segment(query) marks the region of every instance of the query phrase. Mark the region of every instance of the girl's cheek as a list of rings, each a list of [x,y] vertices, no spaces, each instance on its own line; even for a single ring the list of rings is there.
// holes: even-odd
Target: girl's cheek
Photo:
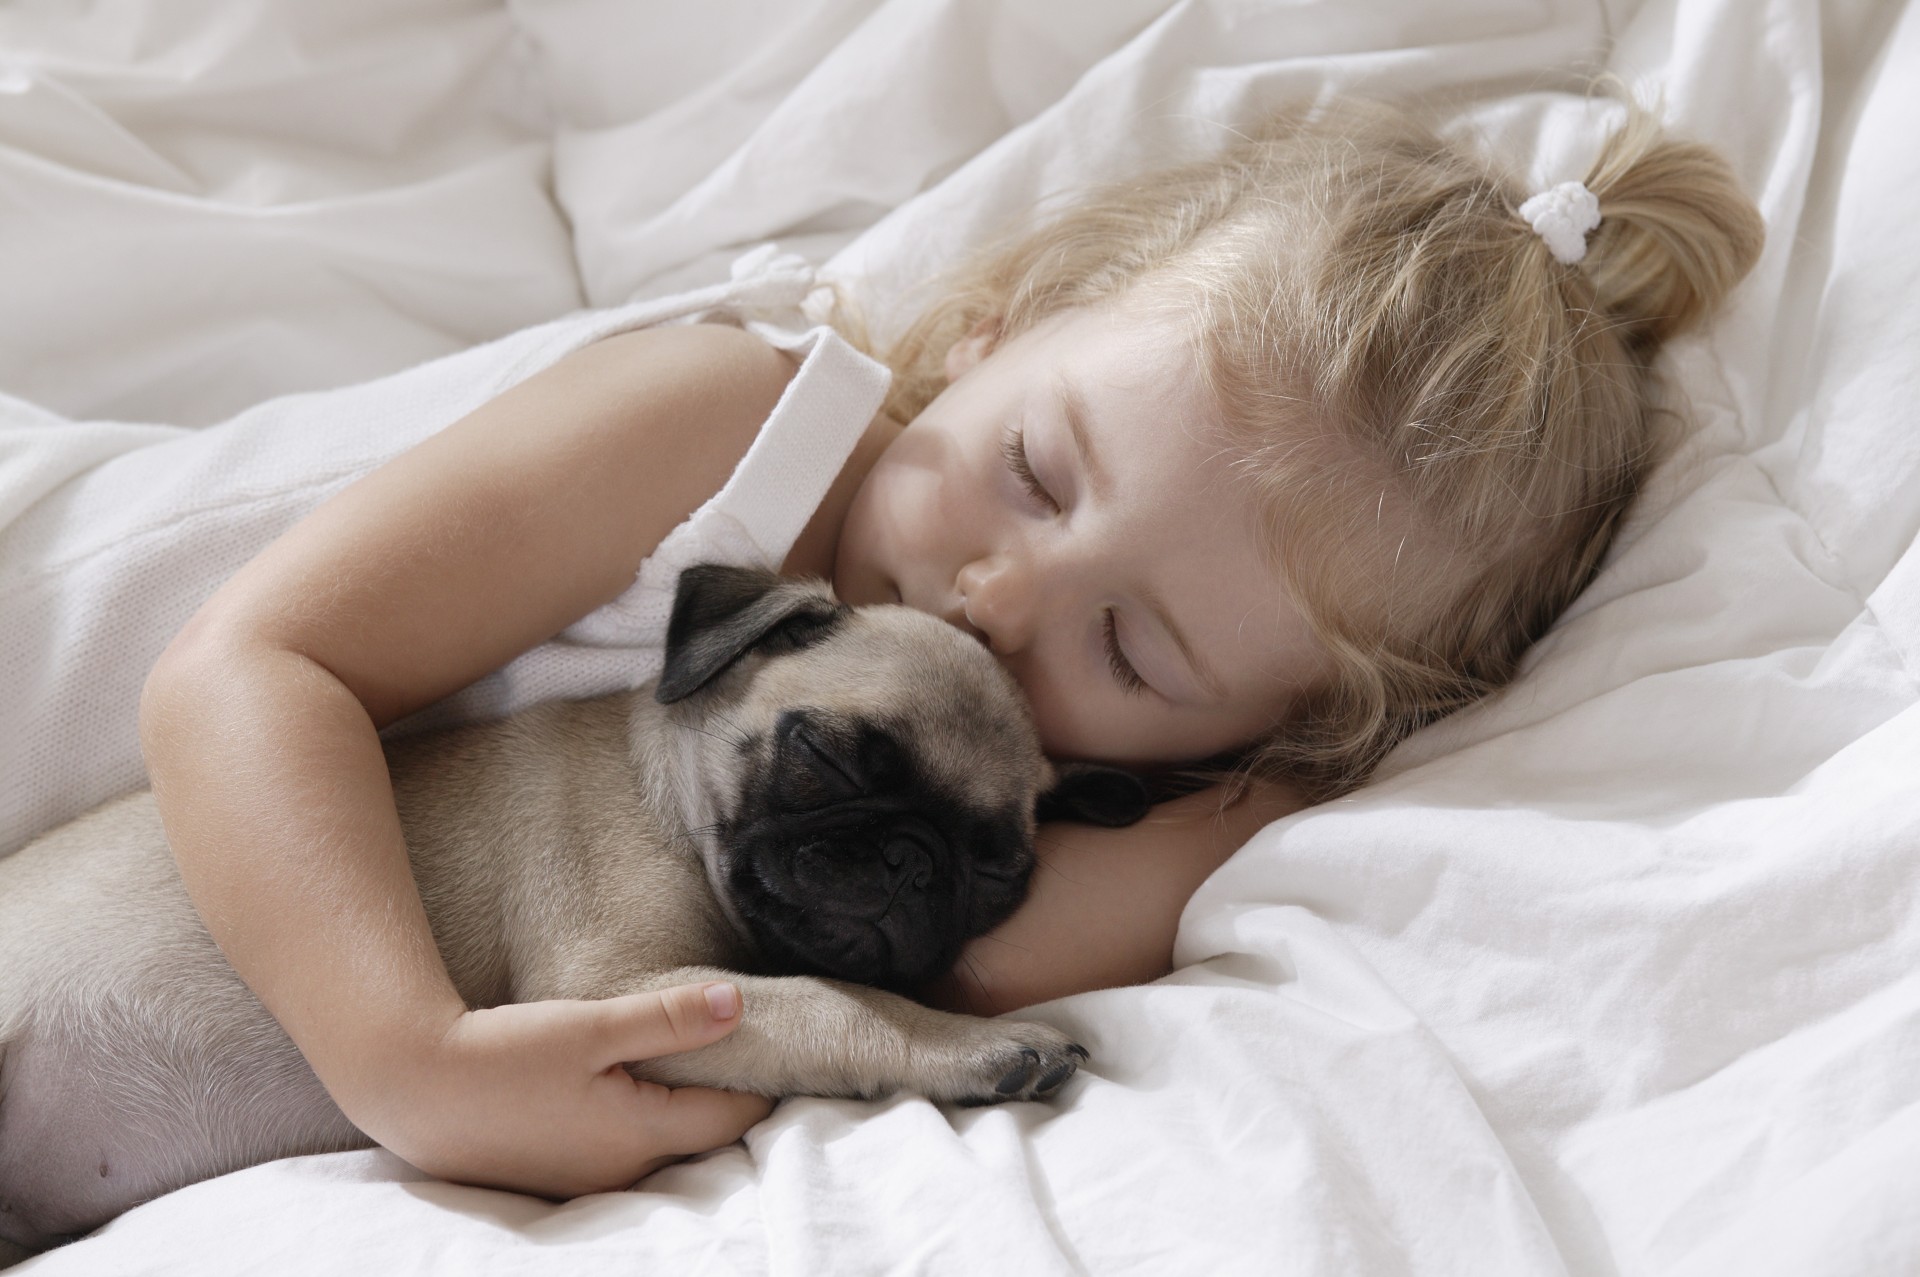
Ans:
[[[895,539],[915,534],[941,496],[938,470],[906,449],[905,439],[894,450],[909,452],[906,456],[883,458],[881,464],[885,469],[876,472],[875,478],[879,484],[876,512],[886,534]]]
[[[1097,759],[1114,759],[1130,751],[1131,742],[1123,731],[1117,735],[1114,729],[1122,726],[1109,720],[1093,708],[1097,693],[1035,678],[1020,680],[1029,700],[1045,751],[1052,756]]]
[[[914,563],[928,567],[939,546],[939,530],[942,526],[939,485],[923,472],[907,472],[894,487],[886,511],[886,534],[891,545]]]

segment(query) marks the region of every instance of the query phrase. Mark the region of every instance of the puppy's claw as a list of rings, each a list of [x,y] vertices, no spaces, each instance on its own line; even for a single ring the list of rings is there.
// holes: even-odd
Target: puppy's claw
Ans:
[[[1045,1099],[1072,1076],[1089,1055],[1058,1030],[1044,1024],[1028,1022],[982,1021],[956,1016],[956,1027],[964,1027],[972,1041],[959,1041],[963,1053],[952,1059],[953,1075],[920,1088],[931,1097],[967,1106]]]
[[[1078,1069],[1074,1061],[1069,1060],[1060,1064],[1040,1079],[1035,1094],[1042,1097],[1052,1096]]]

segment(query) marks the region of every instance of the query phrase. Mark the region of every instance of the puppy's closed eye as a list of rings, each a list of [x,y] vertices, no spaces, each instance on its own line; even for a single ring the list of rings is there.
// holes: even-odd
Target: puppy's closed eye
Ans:
[[[849,799],[858,797],[869,790],[869,780],[859,762],[858,751],[831,742],[798,711],[787,711],[781,715],[776,731],[781,743],[780,753],[782,762],[798,768],[805,777],[818,782],[830,799]]]

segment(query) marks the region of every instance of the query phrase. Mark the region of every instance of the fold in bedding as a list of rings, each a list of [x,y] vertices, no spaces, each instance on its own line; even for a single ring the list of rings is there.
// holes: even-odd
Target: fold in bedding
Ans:
[[[606,0],[363,0],[261,9],[134,0],[93,16],[50,4],[0,10],[0,278],[0,531],[70,495],[105,454],[164,441],[280,393],[328,392],[564,314],[718,279],[740,247],[769,238],[830,264],[882,334],[904,322],[924,280],[1013,215],[1078,182],[1122,175],[1151,154],[1199,154],[1266,107],[1352,89],[1428,99],[1540,186],[1581,172],[1614,117],[1586,88],[1602,68],[1663,99],[1674,126],[1725,151],[1769,219],[1767,253],[1719,323],[1662,357],[1673,403],[1698,430],[1656,480],[1595,584],[1530,656],[1514,688],[1411,739],[1361,792],[1270,826],[1205,885],[1184,914],[1172,977],[1034,1008],[1092,1048],[1092,1064],[1056,1104],[945,1111],[920,1100],[786,1102],[740,1144],[653,1176],[643,1190],[558,1204],[429,1181],[380,1151],[274,1163],[173,1193],[25,1272],[748,1272],[1878,1274],[1920,1270],[1920,795],[1920,441],[1912,411],[1920,359],[1920,171],[1909,124],[1920,111],[1920,19],[1911,3],[1713,0],[1047,4],[957,0],[639,5]]]

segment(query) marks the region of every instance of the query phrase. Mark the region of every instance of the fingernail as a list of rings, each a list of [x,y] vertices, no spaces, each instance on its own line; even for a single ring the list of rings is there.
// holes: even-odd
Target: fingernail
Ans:
[[[705,986],[705,994],[711,1013],[716,1020],[729,1020],[738,1014],[740,1009],[740,996],[736,987],[728,983],[715,983]]]

